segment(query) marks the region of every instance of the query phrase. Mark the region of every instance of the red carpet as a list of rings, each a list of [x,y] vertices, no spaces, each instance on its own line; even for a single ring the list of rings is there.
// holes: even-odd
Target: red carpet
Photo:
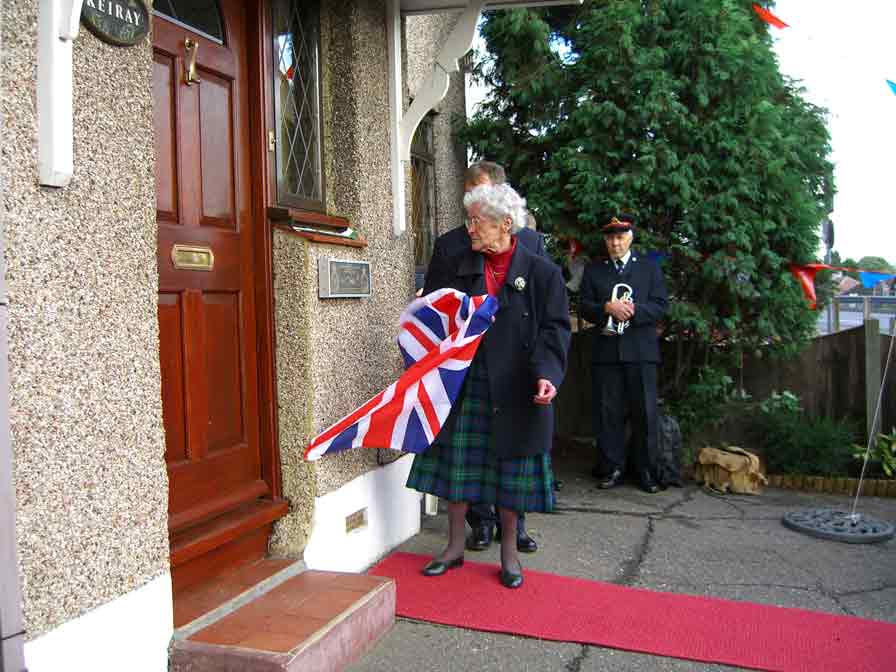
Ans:
[[[430,558],[397,551],[369,570],[370,574],[394,578],[397,584],[397,616],[477,630],[515,634],[549,640],[590,644],[671,657],[772,671],[841,672],[893,672],[896,668],[896,624],[760,604],[652,591],[562,576],[524,569],[525,583],[519,590],[507,590],[498,583],[497,566],[467,561],[464,566],[432,579],[419,574]]]

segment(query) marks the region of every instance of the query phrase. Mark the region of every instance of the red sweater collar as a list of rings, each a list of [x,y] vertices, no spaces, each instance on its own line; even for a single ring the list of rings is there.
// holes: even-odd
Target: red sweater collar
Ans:
[[[495,254],[483,253],[485,261],[485,277],[487,290],[489,294],[496,295],[504,283],[508,272],[517,243],[516,237],[514,236],[510,247],[507,251]]]

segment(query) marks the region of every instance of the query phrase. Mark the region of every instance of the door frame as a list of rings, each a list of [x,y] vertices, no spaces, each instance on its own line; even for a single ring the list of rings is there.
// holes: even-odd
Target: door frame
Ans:
[[[267,213],[269,188],[267,111],[270,104],[265,52],[267,35],[267,17],[270,13],[269,0],[249,0],[246,4],[246,36],[248,63],[247,91],[250,101],[257,100],[260,104],[249,106],[249,124],[254,260],[258,386],[261,473],[274,499],[282,498],[282,486],[277,405],[276,362],[274,314],[272,224]]]

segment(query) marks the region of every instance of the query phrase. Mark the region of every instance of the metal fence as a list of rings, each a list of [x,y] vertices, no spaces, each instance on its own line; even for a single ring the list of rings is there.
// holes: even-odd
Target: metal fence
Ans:
[[[849,295],[835,297],[825,312],[819,315],[818,326],[818,335],[824,335],[862,326],[866,319],[879,319],[881,334],[890,334],[893,326],[896,321],[896,296],[873,296]]]

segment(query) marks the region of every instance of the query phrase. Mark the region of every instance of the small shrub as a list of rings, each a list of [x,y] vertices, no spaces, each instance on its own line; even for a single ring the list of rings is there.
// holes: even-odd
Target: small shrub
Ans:
[[[700,370],[697,381],[688,385],[685,394],[679,399],[669,404],[669,410],[678,422],[685,440],[704,427],[717,425],[724,417],[722,410],[728,401],[733,379],[722,371],[713,367],[705,366]]]
[[[869,453],[869,462],[879,464],[881,471],[889,478],[893,478],[896,473],[896,428],[893,428],[890,434],[879,433],[877,439]],[[853,459],[860,461],[864,461],[866,446],[854,445]]]
[[[796,415],[802,411],[799,398],[798,396],[786,390],[781,393],[773,391],[767,400],[760,402],[759,407],[760,412],[766,415],[775,414],[787,414]]]
[[[857,435],[856,429],[851,423],[829,418],[813,418],[806,416],[800,406],[798,396],[786,391],[780,394],[775,393],[759,404],[752,428],[752,433],[765,458],[769,473],[833,476],[847,475],[853,460],[853,443]]]

